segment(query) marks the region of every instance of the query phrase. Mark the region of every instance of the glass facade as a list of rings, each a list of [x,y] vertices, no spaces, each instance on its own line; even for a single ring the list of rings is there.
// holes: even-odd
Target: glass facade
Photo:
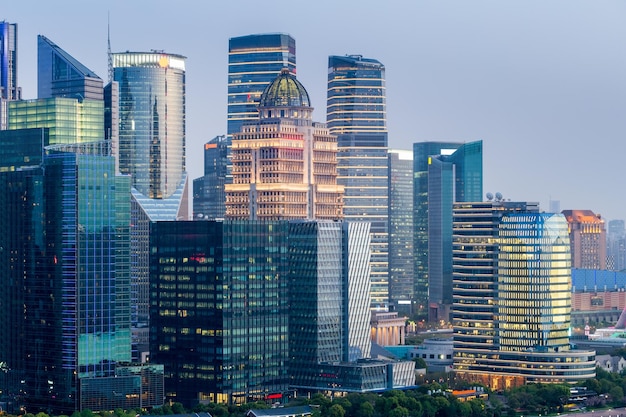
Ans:
[[[285,393],[288,387],[287,365],[288,351],[288,226],[285,222],[235,221],[207,222],[158,222],[153,224],[151,234],[150,335],[151,361],[164,364],[166,397],[189,406],[206,401],[234,403],[252,402],[265,399],[267,395]]]
[[[245,122],[249,121],[256,122],[259,116],[257,108],[261,95],[265,89],[280,73],[283,68],[288,68],[292,73],[296,73],[296,47],[294,38],[286,34],[275,33],[273,34],[258,34],[229,38],[228,72],[228,118],[227,133],[229,137],[233,134],[240,132]]]
[[[7,125],[7,101],[16,100],[21,99],[21,89],[17,83],[17,24],[1,21],[0,24],[0,130],[6,129]]]
[[[232,181],[229,180],[228,167],[229,163],[228,156],[228,150],[230,143],[226,136],[218,136],[213,139],[204,145],[204,176],[193,180],[193,220],[213,220],[224,219],[225,215],[225,184]]]
[[[412,151],[398,150],[389,150],[389,172],[388,176],[389,202],[388,214],[389,218],[389,292],[390,306],[403,314],[412,314],[411,304],[414,298],[414,289],[413,284],[414,280],[413,239],[413,157]]]
[[[76,99],[80,101],[84,99],[103,101],[103,81],[92,71],[44,36],[39,34],[37,39],[38,51],[37,73],[38,77],[38,98],[64,97]]]
[[[154,52],[150,53],[142,53],[127,52],[113,54],[114,80],[119,83],[119,165],[121,173],[132,175],[132,186],[145,196],[154,199],[162,199],[170,197],[180,186],[184,176],[185,164],[185,56]]]
[[[55,98],[13,101],[9,103],[8,129],[49,128],[50,145],[84,143],[102,141],[104,128],[104,120],[103,116],[104,108],[103,101],[93,100],[84,100],[80,101],[74,98]]]
[[[347,56],[330,56],[328,64],[327,121],[330,132],[337,136],[338,148],[338,184],[344,185],[344,219],[371,222],[371,308],[378,310],[387,310],[389,302],[388,227],[388,168],[385,87],[385,68],[379,61],[356,55]]]
[[[413,220],[414,224],[415,294],[416,311],[424,316],[428,313],[428,319],[432,321],[439,320],[449,321],[452,303],[452,207],[454,202],[477,201],[482,200],[482,140],[465,144],[444,142],[424,142],[414,144],[414,182],[414,211]]]
[[[484,383],[492,389],[500,390],[531,382],[576,382],[595,376],[595,352],[571,349],[569,338],[571,303],[571,267],[567,223],[562,215],[540,213],[537,203],[523,203],[496,201],[480,203],[457,203],[454,207],[454,370],[460,378]]]

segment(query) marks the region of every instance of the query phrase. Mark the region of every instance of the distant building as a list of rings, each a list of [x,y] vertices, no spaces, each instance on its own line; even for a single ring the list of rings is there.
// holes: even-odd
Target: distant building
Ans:
[[[590,210],[563,210],[562,212],[567,220],[571,246],[572,262],[572,267],[582,269],[606,269],[606,233],[604,220]]]
[[[409,350],[408,355],[410,359],[420,358],[424,360],[426,364],[428,372],[452,372],[453,368],[453,340],[450,338],[432,338],[428,339],[425,339],[423,343]]]
[[[446,142],[422,142],[414,144],[414,216],[415,302],[417,306],[417,312],[427,313],[430,321],[449,321],[451,317],[452,295],[452,207],[454,202],[477,201],[482,200],[482,140],[465,144]]]
[[[611,220],[608,224],[607,253],[607,269],[615,271],[622,271],[626,270],[626,229],[624,220]]]
[[[622,271],[572,269],[572,324],[580,326],[588,323],[603,322],[616,322],[626,306],[626,272]]]
[[[7,125],[7,101],[17,100],[21,100],[21,89],[18,85],[17,78],[18,59],[17,58],[17,24],[3,21],[0,24],[0,130],[6,129]]]
[[[346,220],[367,221],[371,223],[372,242],[371,255],[371,301],[373,310],[388,311],[389,305],[388,205],[388,136],[386,124],[385,66],[376,59],[366,58],[360,55],[348,55],[346,56],[330,56],[328,61],[327,122],[330,133],[337,136],[338,152],[338,183],[344,187],[344,200],[343,215]]]
[[[388,176],[389,202],[388,212],[389,226],[389,292],[390,308],[403,314],[410,315],[412,311],[412,304],[414,297],[414,277],[413,270],[414,266],[413,235],[413,155],[411,151],[399,150],[389,150],[389,172]]]
[[[539,213],[536,204],[495,201],[483,203],[457,203],[454,207],[454,367],[457,377],[483,383],[496,391],[531,382],[574,382],[595,376],[595,352],[572,349],[569,340],[571,305],[571,274],[567,223],[562,215]]]
[[[371,327],[372,341],[377,344],[386,347],[390,346],[405,345],[405,330],[407,317],[399,317],[397,312],[376,312],[372,314]]]
[[[204,145],[204,176],[193,180],[193,220],[217,220],[225,218],[225,185],[229,180],[228,168],[229,164],[228,157],[228,147],[230,143],[225,136],[217,136]]]

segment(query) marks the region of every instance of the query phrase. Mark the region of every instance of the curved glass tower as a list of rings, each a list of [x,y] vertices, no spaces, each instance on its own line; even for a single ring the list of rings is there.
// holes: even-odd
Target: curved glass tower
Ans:
[[[172,196],[180,185],[184,177],[185,161],[185,56],[155,52],[126,52],[113,54],[114,78],[119,84],[119,117],[120,121],[119,136],[119,161],[121,173],[132,175],[132,186],[144,196],[153,199],[163,199]]]

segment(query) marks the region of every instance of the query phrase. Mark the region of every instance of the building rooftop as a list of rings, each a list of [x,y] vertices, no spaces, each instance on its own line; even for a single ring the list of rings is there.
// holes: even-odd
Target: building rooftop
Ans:
[[[308,93],[304,87],[287,68],[283,68],[277,78],[271,83],[268,86],[262,94],[259,103],[259,107],[311,107],[310,100]]]

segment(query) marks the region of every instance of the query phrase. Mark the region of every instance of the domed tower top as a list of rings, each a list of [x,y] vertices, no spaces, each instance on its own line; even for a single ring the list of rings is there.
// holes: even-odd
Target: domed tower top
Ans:
[[[259,109],[267,108],[286,107],[311,107],[309,96],[305,88],[287,68],[283,68],[281,72],[273,82],[267,86],[261,96],[259,104]]]

